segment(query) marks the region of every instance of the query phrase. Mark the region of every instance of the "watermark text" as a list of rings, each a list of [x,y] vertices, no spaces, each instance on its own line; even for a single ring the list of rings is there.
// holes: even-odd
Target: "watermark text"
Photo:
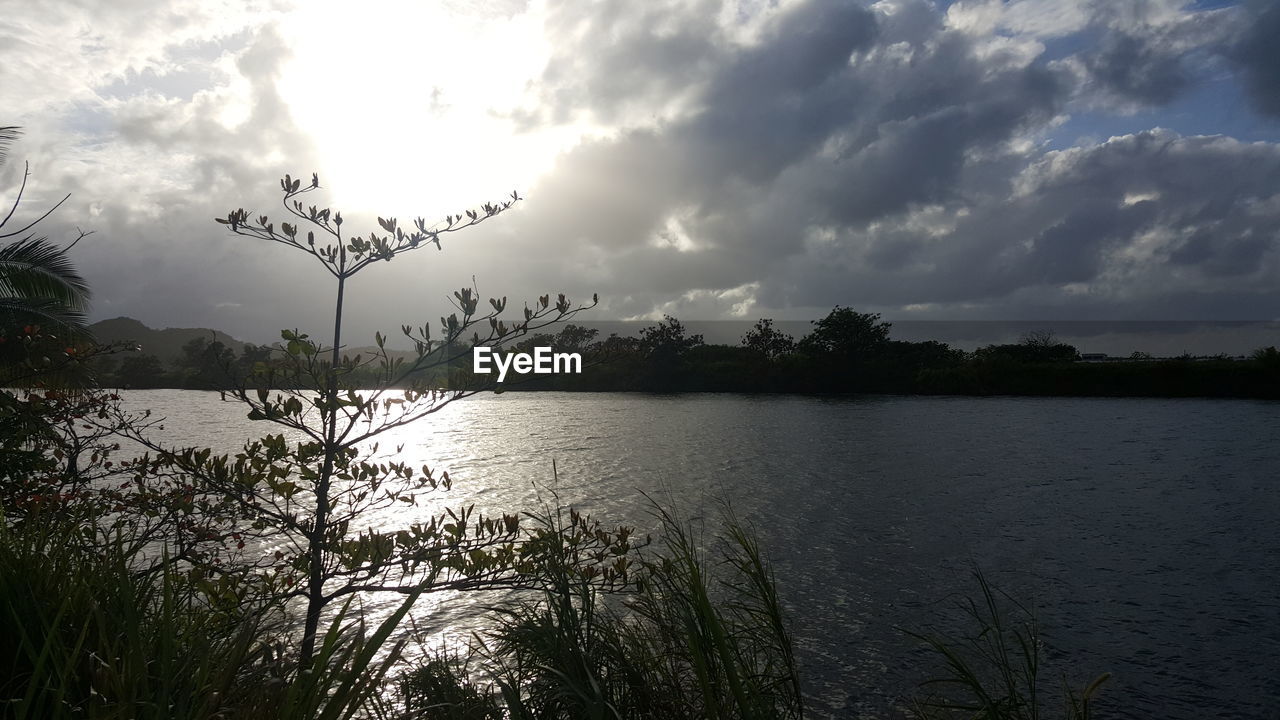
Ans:
[[[478,374],[489,374],[496,368],[498,375],[497,382],[503,382],[509,370],[519,374],[580,374],[582,370],[582,359],[580,353],[555,353],[551,347],[534,347],[532,353],[504,353],[490,346],[478,346],[473,349],[473,373]]]

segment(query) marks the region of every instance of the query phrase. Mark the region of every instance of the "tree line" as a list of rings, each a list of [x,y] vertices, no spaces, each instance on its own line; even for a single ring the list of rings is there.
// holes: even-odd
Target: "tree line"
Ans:
[[[521,390],[682,392],[855,393],[993,395],[1280,397],[1280,350],[1262,347],[1246,360],[1182,358],[1155,360],[1142,353],[1104,363],[1083,363],[1077,347],[1057,340],[1051,332],[1031,332],[1015,343],[991,344],[968,352],[938,341],[914,342],[890,339],[891,324],[877,315],[837,306],[799,340],[775,327],[771,319],[761,319],[734,345],[705,343],[702,335],[689,332],[678,318],[667,316],[630,337],[614,334],[601,338],[597,329],[569,323],[554,334],[539,333],[508,345],[507,352],[531,352],[538,346],[584,357],[582,374],[508,376],[502,389]],[[100,355],[86,364],[101,384],[112,387],[228,390],[253,380],[255,368],[271,364],[278,346],[246,344],[237,351],[211,335],[188,340],[177,356],[167,361],[154,354],[131,352]],[[463,388],[495,387],[493,377],[472,374],[468,342],[459,338],[451,348],[435,347],[435,351],[452,359],[416,377]],[[371,369],[356,365],[349,379],[356,384],[377,381]]]
[[[560,352],[580,352],[586,363],[582,375],[529,375],[506,383],[510,389],[587,391],[857,393],[992,395],[1136,396],[1206,396],[1280,398],[1280,350],[1263,347],[1246,360],[1180,358],[1156,361],[1138,354],[1126,360],[1097,363],[1082,362],[1077,347],[1058,341],[1051,332],[1031,332],[1016,343],[992,344],[968,352],[937,341],[914,342],[890,339],[891,324],[877,315],[837,306],[799,340],[777,329],[770,319],[761,319],[734,345],[704,343],[701,335],[690,333],[678,319],[668,316],[633,337],[613,335],[599,340],[597,331],[571,324],[556,335],[540,335],[520,342],[515,349],[549,346]]]

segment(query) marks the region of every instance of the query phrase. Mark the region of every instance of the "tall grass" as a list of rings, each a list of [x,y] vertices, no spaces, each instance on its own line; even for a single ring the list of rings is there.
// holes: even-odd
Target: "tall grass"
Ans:
[[[287,617],[274,605],[226,606],[210,603],[185,572],[169,567],[159,572],[136,572],[124,537],[92,550],[68,539],[78,528],[58,522],[9,524],[0,515],[0,648],[13,649],[0,655],[0,718],[159,718],[218,720],[234,718],[451,720],[800,719],[805,714],[796,662],[774,576],[751,531],[728,510],[710,538],[655,505],[660,540],[631,555],[603,559],[617,571],[606,581],[569,541],[558,510],[542,516],[545,586],[537,595],[492,608],[496,622],[463,657],[440,654],[408,664],[403,649],[407,638],[391,640],[418,597],[412,593],[380,624],[370,629],[348,604],[331,619],[310,668],[303,672],[285,650],[292,642]],[[1029,611],[976,574],[980,593],[961,604],[973,632],[966,636],[910,632],[942,662],[915,706],[922,719],[969,718],[984,720],[1090,720],[1105,674],[1082,689],[1046,690],[1040,631]],[[394,679],[400,697],[387,693]]]
[[[497,628],[478,641],[477,652],[498,688],[494,694],[473,682],[464,661],[435,661],[403,676],[401,686],[410,707],[432,707],[434,712],[420,717],[455,717],[444,713],[457,710],[459,717],[553,720],[647,718],[801,718],[803,714],[798,674],[773,575],[751,533],[726,509],[721,529],[703,551],[692,528],[656,506],[654,512],[662,531],[659,549],[646,552],[626,580],[628,591],[610,591],[566,558],[549,563],[546,587],[538,599],[496,610]],[[542,520],[554,531],[557,516],[550,514]]]
[[[2,658],[5,682],[0,694],[6,716],[17,718],[212,717],[226,704],[243,702],[247,685],[241,669],[253,666],[254,640],[265,630],[266,614],[252,613],[233,616],[197,601],[189,585],[173,571],[138,575],[130,566],[123,541],[109,542],[93,553],[68,538],[77,529],[55,522],[46,526],[28,521],[17,528],[0,522],[0,646],[13,649]]]
[[[295,661],[279,649],[288,646],[288,625],[278,606],[219,607],[209,603],[182,571],[171,566],[157,572],[138,572],[130,562],[129,543],[119,537],[91,551],[68,539],[78,528],[58,522],[9,524],[0,517],[0,649],[0,717],[17,720],[75,718],[136,718],[213,720],[227,718],[346,718],[383,711],[380,695],[388,671],[399,659],[400,644],[392,645],[381,661],[374,660],[417,596],[408,597],[397,611],[370,634],[344,611],[332,620],[313,670],[298,674]]]
[[[1011,596],[994,588],[980,570],[973,572],[980,590],[979,596],[965,598],[960,609],[971,629],[967,636],[906,631],[933,652],[942,662],[942,672],[921,684],[926,693],[915,700],[915,715],[925,720],[964,718],[975,720],[1037,720],[1058,716],[1067,720],[1090,720],[1093,716],[1093,700],[1110,676],[1104,673],[1080,690],[1073,689],[1063,677],[1060,693],[1045,693],[1042,663],[1043,642],[1038,623],[1030,610]],[[1049,709],[1055,699],[1062,704],[1060,714]]]

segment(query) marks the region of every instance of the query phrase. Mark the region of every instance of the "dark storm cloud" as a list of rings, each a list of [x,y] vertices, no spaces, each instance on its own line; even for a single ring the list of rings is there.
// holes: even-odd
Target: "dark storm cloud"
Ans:
[[[1260,0],[1246,4],[1247,10],[1243,24],[1245,28],[1238,41],[1231,49],[1230,54],[1242,68],[1251,99],[1261,111],[1275,117],[1280,117],[1280,41],[1280,3]]]
[[[1094,3],[1092,20],[1081,35],[1093,38],[1089,47],[1080,52],[1080,59],[1088,75],[1088,90],[1099,90],[1117,102],[1152,107],[1169,103],[1213,71],[1217,58],[1239,23],[1239,14],[1231,9],[1186,12],[1167,0],[1130,0],[1126,2]]]
[[[955,200],[960,189],[959,178],[974,151],[994,148],[1028,126],[1051,119],[1068,87],[1049,71],[1038,65],[984,76],[979,65],[946,42],[943,50],[926,57],[917,67],[946,74],[947,93],[929,93],[926,89],[904,86],[902,93],[912,97],[907,111],[898,104],[887,103],[867,126],[875,128],[875,133],[861,133],[865,145],[850,144],[835,161],[817,163],[808,191],[823,199],[828,218],[843,224],[863,222],[904,211],[913,205]]]
[[[681,291],[724,292],[750,286],[760,307],[819,307],[852,303],[888,309],[911,306],[999,308],[1021,303],[1066,307],[1149,302],[1152,296],[1202,297],[1218,292],[1266,292],[1276,266],[1276,146],[1143,130],[1096,146],[1046,154],[1035,138],[1063,113],[1115,104],[1117,112],[1166,104],[1197,83],[1245,26],[1236,10],[1193,12],[1166,2],[1094,4],[1077,53],[1052,59],[1015,38],[958,32],[929,3],[905,1],[868,8],[852,3],[800,2],[778,13],[749,41],[699,44],[692,67],[666,61],[665,44],[646,23],[583,34],[583,44],[560,46],[557,54],[589,69],[593,51],[605,54],[608,66],[633,67],[623,86],[686,97],[683,109],[655,121],[633,114],[633,126],[570,150],[540,190],[547,195],[590,199],[577,208],[599,208],[600,213],[578,213],[569,199],[530,206],[526,227],[566,232],[581,248],[568,253],[570,275],[576,259],[603,250],[618,263],[605,277],[607,294],[627,298],[611,308],[620,314],[648,312]],[[601,77],[587,70],[575,92],[565,72],[554,73],[556,114],[609,113],[619,118],[646,96],[587,91]],[[689,12],[690,27],[702,27],[712,11],[700,4],[666,9]],[[688,243],[663,243],[674,223]],[[587,189],[574,195],[575,178]]]
[[[704,80],[694,111],[651,128],[635,129],[585,144],[563,157],[555,175],[537,191],[544,199],[530,207],[529,225],[548,228],[594,247],[614,247],[625,256],[610,291],[639,295],[648,284],[659,294],[683,286],[725,288],[757,281],[768,266],[805,251],[806,226],[854,227],[922,205],[956,200],[973,152],[995,152],[1019,132],[1050,120],[1072,88],[1065,74],[1039,63],[1017,64],[997,50],[995,58],[980,59],[970,38],[947,30],[925,3],[905,3],[893,17],[879,17],[856,4],[806,3],[781,14],[749,47],[723,47],[717,70]],[[654,240],[673,216],[695,240],[696,249],[681,252]]]
[[[859,84],[849,67],[853,53],[868,46],[877,35],[875,18],[869,11],[848,3],[809,3],[784,14],[757,46],[738,53],[712,80],[702,102],[706,109],[674,131],[695,162],[714,179],[740,178],[755,185],[771,182],[782,168],[809,154],[835,130],[849,122],[856,113],[855,92]]]
[[[900,221],[865,233],[850,232],[838,248],[817,262],[804,262],[792,270],[792,299],[810,287],[813,295],[802,301],[818,306],[839,302],[842,291],[854,286],[869,305],[890,307],[912,303],[992,303],[1024,291],[1048,305],[1052,295],[1064,307],[1110,302],[1123,314],[1128,303],[1159,307],[1145,295],[1175,293],[1184,300],[1218,293],[1272,295],[1280,261],[1280,149],[1270,144],[1245,144],[1222,138],[1184,138],[1165,131],[1151,131],[1115,139],[1097,147],[1053,153],[1023,171],[1013,197],[976,207],[930,243],[927,263],[882,263],[869,268],[858,251],[902,230]],[[1158,314],[1173,318],[1196,309],[1168,304]],[[1076,295],[1058,289],[1074,283],[1088,286],[1090,292]],[[1235,309],[1239,317],[1254,317],[1257,309],[1251,305]]]
[[[1190,75],[1184,67],[1179,53],[1170,51],[1156,38],[1146,38],[1121,32],[1106,35],[1100,51],[1085,56],[1084,63],[1092,78],[1113,94],[1148,105],[1158,105],[1171,101],[1191,83]]]

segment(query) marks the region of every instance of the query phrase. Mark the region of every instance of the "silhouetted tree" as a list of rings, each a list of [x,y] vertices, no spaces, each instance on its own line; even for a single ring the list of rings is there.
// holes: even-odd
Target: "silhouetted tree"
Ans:
[[[583,352],[589,349],[598,334],[598,330],[572,324],[567,324],[553,337],[552,346],[561,352]]]
[[[765,357],[771,359],[790,354],[795,348],[795,342],[792,336],[774,329],[772,319],[761,319],[756,322],[755,326],[743,336],[741,343],[744,347],[759,353]]]
[[[846,360],[864,358],[869,354],[884,347],[888,341],[891,324],[880,320],[880,314],[859,313],[849,308],[837,306],[826,317],[813,322],[814,330],[801,340],[797,347],[801,352],[814,357],[825,357],[835,360]]]
[[[1260,365],[1267,368],[1280,368],[1280,351],[1274,346],[1263,347],[1258,348],[1251,354],[1251,358]]]
[[[256,363],[269,361],[271,357],[273,349],[269,346],[262,346],[251,343],[246,343],[242,348],[237,362],[244,370],[251,370]]]
[[[167,384],[167,375],[164,364],[159,357],[151,354],[129,354],[122,358],[116,376],[116,381],[121,387],[138,388],[148,388],[161,387]]]
[[[235,353],[220,341],[197,336],[182,346],[182,355],[178,360],[178,366],[182,370],[184,387],[196,389],[213,389],[227,387],[235,381]]]
[[[1074,346],[1058,342],[1052,331],[1035,331],[1024,335],[1018,344],[989,345],[974,352],[974,360],[987,361],[1003,359],[1023,363],[1045,363],[1070,362],[1079,359],[1079,352]]]
[[[573,543],[585,559],[626,553],[626,535],[608,533],[579,513],[552,537],[531,532],[522,545],[519,515],[484,516],[469,508],[434,512],[429,519],[395,528],[366,526],[368,513],[418,504],[421,494],[452,486],[447,473],[376,454],[378,436],[434,414],[451,402],[492,387],[443,384],[429,371],[467,362],[472,345],[500,346],[580,312],[566,296],[543,295],[524,307],[515,321],[502,320],[507,298],[491,298],[482,310],[482,298],[470,287],[452,293],[456,312],[441,318],[434,339],[429,325],[400,328],[414,350],[408,358],[388,353],[384,334],[374,333],[374,351],[353,357],[342,352],[347,281],[363,270],[426,247],[435,246],[448,234],[475,226],[507,210],[519,197],[449,216],[434,224],[420,218],[402,228],[395,218],[377,218],[381,231],[352,235],[340,212],[303,204],[301,197],[321,187],[315,174],[307,186],[287,175],[280,181],[287,221],[277,223],[239,208],[216,220],[235,234],[285,246],[310,257],[335,283],[332,336],[325,344],[298,330],[286,330],[271,362],[255,368],[255,377],[227,393],[248,407],[248,418],[271,423],[288,431],[248,442],[233,458],[198,448],[175,450],[149,444],[157,458],[189,475],[203,494],[235,502],[249,520],[238,537],[270,539],[277,550],[248,568],[274,569],[271,581],[283,597],[297,597],[305,607],[298,667],[308,669],[317,658],[317,635],[323,609],[358,593],[393,592],[415,598],[422,592],[533,585],[538,557],[553,543]]]
[[[701,334],[686,335],[686,331],[680,320],[665,314],[663,320],[654,325],[641,329],[639,345],[642,351],[652,359],[673,359],[677,358],[692,348],[703,344],[703,338]]]
[[[1078,349],[1073,346],[1058,341],[1053,330],[1030,331],[1022,337],[1020,344],[1026,348],[1032,361],[1041,362],[1060,362],[1073,361],[1079,359]]]

